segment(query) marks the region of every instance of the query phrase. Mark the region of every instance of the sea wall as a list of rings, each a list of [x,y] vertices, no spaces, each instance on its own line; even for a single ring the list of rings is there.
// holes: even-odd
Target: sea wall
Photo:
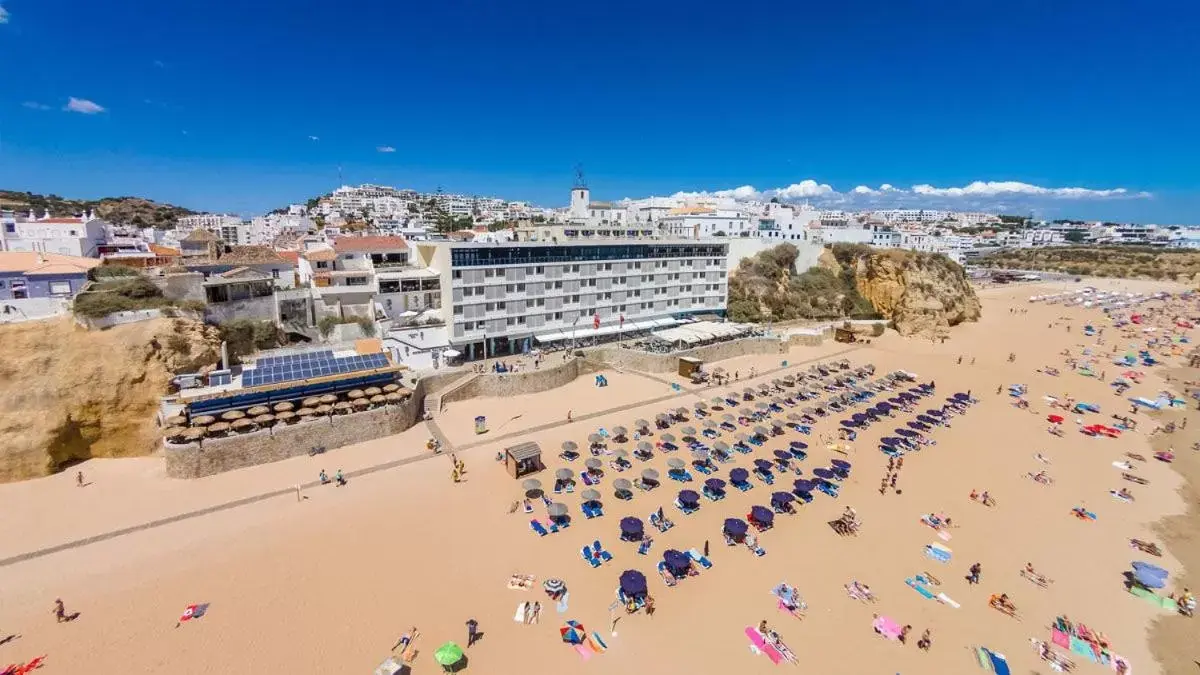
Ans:
[[[705,363],[716,362],[744,355],[786,353],[786,347],[778,338],[750,337],[667,354],[661,354],[617,347],[602,347],[587,352],[588,359],[613,368],[628,369],[651,373],[677,372],[680,356],[696,358]]]
[[[356,443],[397,434],[413,426],[420,418],[422,401],[424,396],[423,383],[418,383],[413,395],[403,403],[350,414],[316,418],[306,421],[223,438],[207,439],[197,443],[178,444],[164,443],[167,476],[174,478],[197,478],[227,471],[281,460],[306,454],[313,446],[323,446],[329,450]]]
[[[511,373],[488,373],[480,374],[464,386],[450,392],[443,397],[443,402],[459,401],[477,397],[505,397],[542,392],[564,386],[578,377],[603,369],[605,365],[578,358],[572,358],[559,365]]]

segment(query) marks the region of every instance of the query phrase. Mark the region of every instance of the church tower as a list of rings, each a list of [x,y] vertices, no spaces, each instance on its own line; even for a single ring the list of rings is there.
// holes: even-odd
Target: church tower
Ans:
[[[569,216],[574,219],[586,219],[588,215],[588,209],[590,202],[590,192],[584,179],[583,172],[581,167],[576,167],[576,180],[571,192],[571,197],[569,211]]]

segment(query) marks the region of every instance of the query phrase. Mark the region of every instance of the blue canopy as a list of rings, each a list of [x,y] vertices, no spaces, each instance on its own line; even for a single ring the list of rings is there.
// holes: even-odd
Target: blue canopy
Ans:
[[[937,417],[942,417],[946,414],[942,410],[938,409],[930,409],[924,412],[927,415]]]
[[[755,459],[754,462],[755,467],[763,471],[769,471],[773,466],[769,461],[762,459]]]
[[[907,423],[908,428],[919,430],[926,430],[930,427],[920,422],[916,421],[911,421]]]
[[[749,477],[749,473],[746,469],[738,467],[731,470],[729,475],[732,482],[738,483],[746,481]]]
[[[885,401],[879,403],[875,405],[875,409],[881,412],[885,413],[890,410],[894,406],[890,403]]]
[[[1163,588],[1166,584],[1168,573],[1165,569],[1149,563],[1141,562],[1135,562],[1131,564],[1134,569],[1133,577],[1137,583],[1148,588]]]
[[[894,446],[901,444],[901,439],[894,437],[885,437],[880,440],[881,445]]]
[[[686,570],[691,564],[691,559],[685,554],[677,550],[669,549],[664,552],[663,560],[672,571],[681,570]]]
[[[807,493],[815,489],[815,485],[811,482],[803,479],[799,479],[793,482],[793,490],[797,493]]]
[[[710,478],[705,481],[705,486],[711,490],[716,491],[720,491],[726,486],[726,482],[718,478]]]
[[[621,574],[619,580],[620,588],[626,595],[633,596],[640,596],[646,594],[648,589],[645,576],[640,572],[636,570],[627,570]]]
[[[825,468],[818,468],[812,471],[813,475],[825,479],[833,479],[836,475],[831,469]]]
[[[918,415],[917,421],[928,425],[937,424],[938,422],[934,418],[927,415]]]
[[[837,459],[833,459],[830,463],[832,467],[840,469],[847,470],[851,468],[851,463],[845,460]]]
[[[899,428],[894,431],[897,435],[909,438],[915,437],[919,435],[918,433],[912,430],[903,428]]]
[[[750,513],[751,517],[756,521],[765,525],[773,524],[773,517],[774,515],[771,509],[763,506],[753,506]]]
[[[966,401],[970,400],[970,396],[964,392],[960,392],[955,394],[953,398],[962,401]]]
[[[783,450],[775,450],[773,453],[775,457],[781,460],[788,460],[792,459],[792,455],[790,452]]]
[[[900,396],[890,397],[887,401],[893,404],[900,405],[905,401],[904,397]]]
[[[801,441],[796,440],[789,443],[789,447],[793,449],[803,450],[808,448],[807,444]]]
[[[858,424],[852,420],[841,420],[840,425],[847,427],[854,427]]]
[[[632,534],[637,534],[643,532],[644,527],[642,521],[635,517],[625,517],[620,522],[620,529],[623,533]]]
[[[734,518],[729,518],[724,521],[723,531],[733,536],[740,536],[745,534],[748,529],[747,523],[740,519]]]
[[[791,502],[795,499],[795,496],[788,492],[779,491],[772,494],[772,505],[785,505]]]
[[[852,420],[859,423],[865,422],[869,419],[867,414],[862,413],[857,413],[852,416]]]
[[[693,505],[699,502],[699,494],[692,490],[681,490],[678,494],[678,498],[681,504],[686,505]]]

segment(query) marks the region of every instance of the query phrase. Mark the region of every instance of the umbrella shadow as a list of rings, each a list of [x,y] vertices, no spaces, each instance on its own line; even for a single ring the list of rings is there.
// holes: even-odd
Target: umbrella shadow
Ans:
[[[469,658],[465,653],[462,658],[454,664],[442,667],[444,673],[458,673],[466,669],[469,665]],[[477,635],[482,636],[482,632]]]

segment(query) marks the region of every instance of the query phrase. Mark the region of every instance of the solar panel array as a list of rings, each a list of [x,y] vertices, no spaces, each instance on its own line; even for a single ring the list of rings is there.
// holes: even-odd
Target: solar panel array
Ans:
[[[232,381],[232,374],[228,371],[214,371],[208,375],[208,384],[212,386],[230,385]]]
[[[256,367],[243,373],[242,384],[248,387],[348,373],[385,367],[389,365],[386,354],[381,353],[340,357],[334,357],[331,351],[322,351],[302,354],[276,357],[268,357],[257,362]]]

